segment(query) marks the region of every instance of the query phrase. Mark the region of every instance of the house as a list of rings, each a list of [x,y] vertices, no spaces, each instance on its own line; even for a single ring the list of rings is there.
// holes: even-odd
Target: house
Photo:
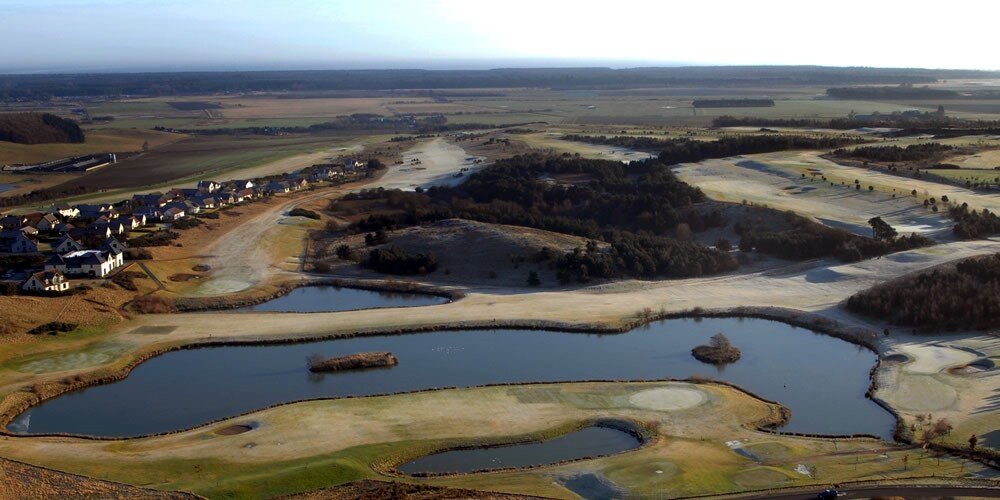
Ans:
[[[117,239],[113,237],[107,239],[100,245],[100,250],[112,255],[120,254],[124,254],[126,249],[126,245]]]
[[[203,210],[216,208],[218,204],[217,200],[212,196],[206,196],[200,197],[193,198],[189,201],[199,208]]]
[[[165,221],[175,221],[184,217],[186,214],[183,208],[177,206],[173,206],[163,211],[161,219]]]
[[[155,221],[162,220],[162,211],[157,208],[143,208],[133,213],[133,217],[138,218],[143,221],[143,225],[149,224]]]
[[[145,224],[144,217],[140,217],[133,215],[129,216],[121,216],[112,220],[111,223],[114,224],[119,224],[123,226],[126,232],[135,229],[139,228]]]
[[[53,244],[52,248],[55,253],[60,254],[64,254],[83,249],[83,246],[78,241],[67,235],[65,235]]]
[[[119,259],[107,255],[100,250],[80,250],[61,256],[55,255],[45,263],[45,271],[58,271],[66,275],[73,275],[95,277],[103,277],[109,274],[123,263],[123,258]]]
[[[107,224],[111,230],[112,234],[122,235],[128,232],[131,228],[131,222],[123,222],[121,218],[117,218]]]
[[[288,193],[291,189],[287,182],[282,182],[272,181],[264,186],[263,191],[267,193]]]
[[[344,161],[344,170],[347,172],[352,172],[359,169],[363,168],[366,164],[355,159],[348,159]]]
[[[117,210],[111,204],[101,204],[97,205],[78,205],[77,207],[80,213],[80,217],[91,219],[96,219],[102,217],[117,217],[119,214]]]
[[[308,187],[308,180],[302,177],[294,177],[289,182],[291,189],[297,191]]]
[[[152,208],[156,208],[161,207],[173,199],[159,192],[155,192],[142,195],[135,195],[131,198],[134,205]]]
[[[203,180],[198,182],[197,187],[199,190],[203,190],[209,193],[213,193],[221,188],[221,185],[213,181],[207,180]]]
[[[27,291],[66,291],[69,287],[69,282],[61,272],[57,270],[51,271],[41,271],[31,274],[21,285],[21,289]]]
[[[28,253],[38,253],[38,248],[37,243],[20,230],[13,230],[0,232],[0,252],[23,254]]]
[[[24,217],[20,216],[10,215],[0,217],[0,230],[7,230],[20,229],[26,221]]]
[[[252,189],[257,185],[253,181],[249,180],[233,180],[227,184],[234,186],[234,190]]]
[[[86,238],[99,238],[103,239],[112,236],[112,230],[109,224],[101,222],[88,225],[84,230],[83,235]],[[71,231],[69,234],[76,238],[78,238],[75,233]]]
[[[66,218],[74,218],[79,216],[80,212],[78,208],[72,206],[64,202],[53,205],[53,211],[59,215]]]
[[[54,228],[54,232],[61,235],[64,235],[75,229],[76,226],[70,223],[66,222],[62,222]]]
[[[36,229],[42,232],[49,232],[55,230],[56,226],[62,222],[56,215],[49,213],[43,215],[37,222],[35,225]]]

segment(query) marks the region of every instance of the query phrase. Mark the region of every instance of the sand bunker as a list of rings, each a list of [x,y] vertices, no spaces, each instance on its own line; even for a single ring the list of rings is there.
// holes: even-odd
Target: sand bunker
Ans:
[[[929,374],[938,373],[952,367],[969,364],[979,357],[974,353],[955,348],[938,345],[930,345],[911,344],[902,346],[898,349],[914,360],[903,368],[906,373]]]
[[[645,390],[629,396],[629,403],[640,408],[659,411],[672,411],[692,408],[707,402],[707,395],[702,391],[693,387],[678,385],[674,386]]]

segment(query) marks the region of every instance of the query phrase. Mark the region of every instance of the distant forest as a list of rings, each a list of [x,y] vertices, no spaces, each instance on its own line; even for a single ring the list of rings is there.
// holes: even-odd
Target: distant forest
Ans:
[[[5,141],[23,144],[61,143],[82,143],[85,139],[84,134],[77,122],[47,113],[1,113],[0,118],[0,141]]]
[[[764,135],[723,137],[714,141],[702,141],[685,138],[673,139],[664,139],[635,136],[591,136],[570,134],[562,138],[566,140],[614,146],[640,150],[660,150],[658,157],[661,162],[669,164],[692,162],[748,154],[753,154],[802,149],[830,149],[864,142],[862,138],[842,137],[824,137],[818,138],[805,136],[772,134]]]
[[[935,89],[924,87],[916,87],[905,85],[890,87],[852,87],[830,88],[826,90],[827,96],[843,99],[952,99],[962,97],[957,91],[942,89]]]
[[[582,88],[614,88],[642,86],[742,85],[769,86],[793,85],[918,84],[932,83],[939,79],[1000,77],[1000,73],[962,70],[895,69],[875,68],[847,68],[808,66],[717,66],[713,67],[675,67],[619,69],[603,68],[558,68],[467,70],[341,70],[144,73],[0,75],[0,99],[42,99],[50,97],[136,95],[185,95],[215,93],[261,91],[294,91],[298,92],[363,90],[493,88],[534,87],[563,89]]]
[[[847,305],[851,311],[887,320],[894,324],[922,329],[986,329],[1000,326],[1000,253],[990,256],[969,258],[955,264],[923,272],[880,285],[854,295],[848,300]]]
[[[702,99],[691,102],[694,108],[731,108],[754,107],[775,107],[775,102],[771,99]]]

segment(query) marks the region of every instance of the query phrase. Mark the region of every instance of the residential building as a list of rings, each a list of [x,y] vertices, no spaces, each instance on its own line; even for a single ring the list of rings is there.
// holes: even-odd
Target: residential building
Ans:
[[[66,291],[69,287],[69,282],[61,272],[56,269],[51,271],[41,271],[31,274],[21,285],[21,289],[27,291]]]

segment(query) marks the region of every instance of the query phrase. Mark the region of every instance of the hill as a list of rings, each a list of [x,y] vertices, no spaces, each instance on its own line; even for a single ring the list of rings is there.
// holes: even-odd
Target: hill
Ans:
[[[61,143],[82,143],[85,139],[83,132],[75,121],[67,119],[48,113],[5,113],[0,115],[0,141],[5,141],[23,144]]]
[[[434,275],[443,279],[455,279],[465,282],[475,282],[511,286],[524,286],[530,271],[535,271],[540,274],[543,285],[554,285],[558,283],[554,272],[547,263],[538,261],[539,252],[546,247],[560,254],[571,251],[575,248],[586,248],[587,239],[560,233],[518,226],[485,223],[461,219],[445,219],[425,225],[409,227],[390,232],[386,243],[382,247],[396,246],[411,254],[431,252],[437,256],[438,268]],[[345,243],[352,246],[359,255],[367,251],[362,234],[328,240],[322,243],[329,247],[323,254],[333,255],[333,247]],[[331,257],[329,262],[337,265],[337,257]]]

